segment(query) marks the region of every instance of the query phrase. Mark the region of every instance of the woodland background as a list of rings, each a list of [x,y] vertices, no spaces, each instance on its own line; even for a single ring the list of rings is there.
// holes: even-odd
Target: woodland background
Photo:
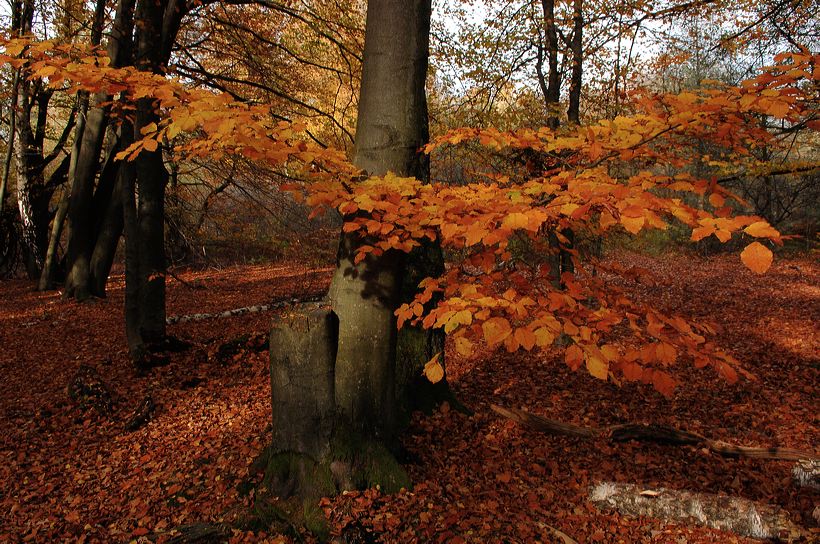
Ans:
[[[368,2],[341,0],[252,1],[12,0],[4,14],[0,122],[3,159],[0,197],[1,438],[0,538],[15,542],[193,541],[199,530],[215,541],[280,542],[335,538],[345,542],[747,542],[748,537],[648,516],[637,518],[595,508],[587,498],[590,485],[610,481],[736,496],[783,508],[803,539],[817,537],[817,490],[795,484],[787,459],[816,458],[819,323],[820,159],[819,150],[820,34],[814,2],[798,0],[591,1],[434,1],[427,63],[424,2],[371,1],[369,8],[421,26],[396,32],[392,54],[423,62],[425,70],[384,89],[393,102],[426,100],[413,110],[410,159],[385,159],[383,172],[362,158],[364,65],[376,56],[365,47]],[[399,252],[421,266],[386,314],[410,330],[437,330],[408,368],[416,390],[446,383],[447,395],[386,430],[350,416],[357,433],[387,444],[413,486],[357,485],[334,496],[290,502],[265,463],[272,430],[268,333],[271,323],[326,295],[340,259],[367,272]],[[670,426],[734,444],[770,448],[773,459],[724,457],[713,449],[547,434],[499,416],[492,404],[586,427],[636,423]],[[442,248],[441,261],[419,259],[432,246]]]

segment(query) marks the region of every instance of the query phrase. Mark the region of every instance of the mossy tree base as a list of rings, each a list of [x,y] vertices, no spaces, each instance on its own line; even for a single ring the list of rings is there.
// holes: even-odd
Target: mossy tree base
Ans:
[[[276,527],[283,523],[306,528],[320,537],[327,534],[324,517],[317,505],[321,497],[334,495],[342,491],[377,487],[388,494],[410,487],[410,480],[390,449],[392,445],[376,433],[368,434],[357,429],[348,421],[346,411],[339,408],[336,391],[336,361],[339,321],[335,313],[328,308],[312,306],[281,318],[273,325],[270,336],[273,427],[272,443],[257,461],[255,468],[264,475],[256,493],[257,504],[242,524],[250,528]]]
[[[385,493],[394,493],[410,487],[411,483],[408,475],[392,453],[382,444],[376,440],[354,438],[352,433],[345,431],[333,437],[326,457],[317,460],[305,454],[293,452],[276,452],[272,446],[267,448],[253,467],[264,474],[256,490],[256,500],[254,505],[237,524],[245,530],[274,530],[284,534],[298,532],[300,528],[305,528],[324,542],[329,536],[329,528],[323,512],[318,506],[320,498],[335,495],[346,490],[378,488]]]

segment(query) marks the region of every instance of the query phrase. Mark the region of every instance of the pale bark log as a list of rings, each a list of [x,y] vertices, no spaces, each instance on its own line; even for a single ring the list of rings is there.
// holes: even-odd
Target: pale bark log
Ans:
[[[807,534],[805,530],[791,522],[789,514],[776,506],[756,503],[743,498],[661,488],[647,489],[631,484],[604,482],[591,487],[589,500],[598,508],[604,510],[615,510],[626,516],[656,518],[668,523],[704,526],[748,537],[762,539],[795,539]]]

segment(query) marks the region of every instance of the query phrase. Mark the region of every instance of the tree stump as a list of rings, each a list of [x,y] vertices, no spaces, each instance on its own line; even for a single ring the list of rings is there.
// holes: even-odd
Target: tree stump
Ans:
[[[298,309],[274,322],[270,335],[270,355],[272,418],[272,443],[259,459],[257,468],[265,473],[262,482],[270,498],[278,497],[281,501],[271,509],[279,518],[286,517],[295,525],[304,525],[317,534],[323,534],[324,515],[317,507],[318,498],[346,490],[378,486],[388,494],[410,485],[407,474],[386,446],[375,437],[362,434],[351,425],[337,398],[336,361],[339,320],[330,308],[313,306]],[[245,520],[251,524],[265,520]]]
[[[295,452],[308,455],[315,459],[327,457],[335,416],[334,385],[334,368],[339,319],[328,307],[305,312],[300,312],[284,317],[273,325],[270,335],[270,364],[273,423],[272,453]]]

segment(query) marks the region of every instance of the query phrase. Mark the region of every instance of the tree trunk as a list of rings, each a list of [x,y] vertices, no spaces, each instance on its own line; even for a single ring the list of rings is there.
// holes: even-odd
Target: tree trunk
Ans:
[[[121,183],[123,178],[119,175],[120,163],[113,158],[121,150],[119,133],[112,136],[114,142],[107,153],[107,157],[100,173],[100,180],[94,196],[94,210],[96,239],[94,245],[89,266],[90,277],[89,282],[91,293],[98,297],[104,297],[106,284],[114,259],[120,238],[123,232],[123,211],[121,195],[122,191]]]
[[[555,19],[555,0],[542,0],[542,8],[544,16],[545,44],[548,63],[548,67],[547,82],[545,87],[542,77],[542,90],[545,95],[545,102],[548,109],[548,126],[553,129],[556,129],[560,123],[558,115],[558,111],[560,96],[560,76],[558,66],[558,37]]]
[[[341,237],[337,267],[331,285],[329,296],[332,308],[319,313],[299,314],[294,318],[276,323],[271,335],[272,390],[274,411],[274,440],[267,463],[266,480],[280,496],[296,495],[305,501],[302,511],[306,521],[309,504],[320,495],[348,488],[380,485],[384,492],[393,492],[410,484],[406,474],[390,452],[397,434],[396,355],[398,336],[394,312],[401,297],[407,256],[394,250],[353,263],[357,248],[368,241],[350,233]],[[425,86],[429,42],[430,0],[371,0],[368,5],[363,71],[357,126],[355,163],[373,176],[391,171],[399,175],[427,178],[428,160],[419,151],[428,138]],[[332,408],[332,417],[326,414],[329,404]],[[426,342],[415,342],[413,346],[424,346]]]
[[[573,5],[573,32],[570,46],[572,59],[572,63],[569,96],[568,119],[570,123],[580,124],[580,101],[582,85],[583,51],[583,0],[574,0]]]
[[[101,270],[93,275],[90,267],[97,236],[95,229],[96,215],[94,209],[94,188],[108,122],[108,111],[104,104],[112,98],[104,94],[97,94],[92,97],[85,122],[77,127],[75,135],[75,147],[72,153],[76,153],[75,164],[71,174],[71,194],[69,208],[69,220],[70,230],[67,253],[68,257],[68,268],[65,295],[82,301],[92,295],[103,296],[105,281],[100,285]],[[107,51],[113,67],[120,67],[131,64],[133,23],[135,0],[119,0],[116,14],[108,40]],[[104,0],[98,0],[95,24],[100,10],[104,5]],[[95,30],[93,38],[99,43],[99,34]],[[107,269],[103,276],[109,275]],[[116,197],[112,202],[120,201]]]
[[[426,179],[429,171],[428,158],[419,151],[429,137],[425,88],[429,47],[430,1],[375,0],[368,3],[367,22],[361,92],[357,122],[355,163],[371,175],[382,175],[390,171],[398,175]],[[379,257],[368,257],[357,265],[352,262],[356,249],[363,242],[355,235],[344,235],[340,245],[339,260],[330,289],[331,302],[340,322],[338,351],[336,365],[337,404],[358,431],[377,436],[389,442],[396,431],[395,373],[397,332],[394,313],[401,295],[401,267],[406,256],[391,250]]]

